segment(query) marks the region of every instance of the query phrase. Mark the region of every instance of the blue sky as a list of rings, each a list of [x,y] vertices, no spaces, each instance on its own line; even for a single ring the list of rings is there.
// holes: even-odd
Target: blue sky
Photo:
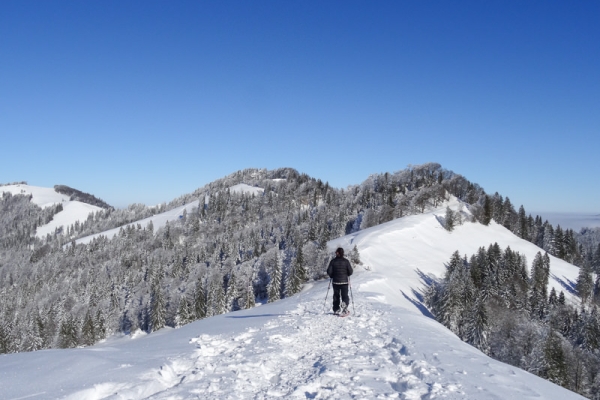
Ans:
[[[550,211],[600,213],[599,155],[600,143],[600,3],[595,1],[567,2],[543,1],[454,2],[404,1],[219,1],[209,2],[123,1],[4,1],[0,17],[0,183],[25,180],[36,187],[65,184],[93,194],[118,207],[137,202],[152,204],[167,201],[240,169],[291,167],[341,188],[364,181],[371,173],[399,171],[409,165],[435,161],[485,188],[509,197],[516,207],[523,204],[527,211]]]

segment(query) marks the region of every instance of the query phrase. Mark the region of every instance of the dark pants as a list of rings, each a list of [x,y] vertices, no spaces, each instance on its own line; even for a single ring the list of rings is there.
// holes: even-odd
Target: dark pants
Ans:
[[[349,304],[348,289],[348,284],[333,284],[333,311],[336,312],[340,311],[340,295],[342,300],[344,304],[345,302],[346,308]]]

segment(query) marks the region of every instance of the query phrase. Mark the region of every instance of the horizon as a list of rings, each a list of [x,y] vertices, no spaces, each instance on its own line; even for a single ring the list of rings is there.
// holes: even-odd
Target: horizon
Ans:
[[[491,194],[498,192],[518,207],[556,212],[599,213],[600,189],[596,182],[600,119],[597,109],[600,90],[600,55],[595,46],[600,40],[599,3],[480,3],[443,4],[383,2],[374,5],[353,1],[340,3],[222,2],[130,2],[74,3],[65,1],[26,3],[6,2],[0,17],[2,65],[0,113],[3,148],[0,152],[0,182],[25,181],[44,188],[61,183],[96,196],[120,209],[134,203],[161,204],[240,169],[291,167],[341,189],[364,181],[371,174],[403,170],[406,166],[435,162],[475,183]]]

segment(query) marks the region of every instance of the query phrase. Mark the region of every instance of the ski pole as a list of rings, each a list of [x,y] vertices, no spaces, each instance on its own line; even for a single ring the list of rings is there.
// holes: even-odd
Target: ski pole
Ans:
[[[323,310],[324,308],[324,312],[325,312],[325,308],[328,295],[329,290],[331,285],[332,278],[330,278],[330,279],[327,292],[326,295]]]
[[[354,303],[353,299],[352,288],[349,276],[348,278],[348,280],[350,291],[351,297],[353,309],[353,313],[356,315]]]

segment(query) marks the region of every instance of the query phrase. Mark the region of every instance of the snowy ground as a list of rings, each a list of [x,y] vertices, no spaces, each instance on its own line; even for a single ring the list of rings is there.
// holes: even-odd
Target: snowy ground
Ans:
[[[9,192],[14,195],[19,194],[31,194],[33,203],[43,208],[62,203],[63,205],[63,210],[55,215],[52,221],[45,225],[38,227],[36,232],[36,236],[41,237],[54,233],[56,228],[69,226],[77,221],[84,222],[90,213],[101,210],[100,207],[77,201],[71,201],[69,196],[58,193],[52,188],[33,186],[22,184],[14,185],[0,186],[0,192]]]
[[[151,221],[155,232],[160,228],[164,227],[168,221],[175,221],[182,217],[184,210],[188,212],[197,207],[200,201],[196,200],[187,204],[159,214],[116,228],[100,233],[87,236],[76,240],[77,244],[83,243],[86,244],[90,242],[95,238],[101,235],[111,239],[118,234],[121,228],[125,228],[130,225],[135,226],[139,224],[144,229]]]
[[[113,339],[89,348],[45,351],[0,356],[0,399],[265,399],[276,398],[353,399],[578,399],[582,397],[516,368],[493,360],[462,342],[452,333],[432,319],[418,298],[428,275],[440,276],[452,252],[470,253],[493,242],[526,254],[530,263],[538,249],[495,224],[485,227],[479,224],[466,223],[450,233],[442,228],[435,216],[443,216],[443,211],[404,218],[331,242],[331,248],[343,245],[348,249],[356,245],[367,268],[358,268],[352,280],[354,306],[350,317],[340,318],[323,312],[332,304],[327,281],[311,283],[299,295],[274,303],[198,321],[178,329],[164,329],[153,334]],[[552,285],[560,287],[576,279],[576,267],[552,258]]]

